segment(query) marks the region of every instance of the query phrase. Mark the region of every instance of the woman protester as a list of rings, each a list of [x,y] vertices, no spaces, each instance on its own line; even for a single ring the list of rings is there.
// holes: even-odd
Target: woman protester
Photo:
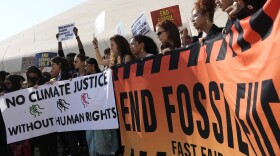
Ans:
[[[192,12],[191,22],[192,22],[194,27],[198,30],[199,30],[203,33],[201,38],[200,39],[201,44],[206,40],[221,33],[223,29],[216,26],[213,22],[214,18],[214,14],[216,10],[216,7],[215,0],[198,0],[194,5]]]
[[[32,152],[34,152],[34,146],[37,144],[40,150],[40,155],[42,156],[57,155],[57,133],[52,133],[50,134],[49,134],[37,137],[30,139],[32,144]],[[28,87],[34,87],[36,88],[37,86],[45,84],[48,80],[45,79],[40,69],[35,66],[29,66],[27,69],[26,75],[28,84]]]
[[[58,56],[53,58],[52,57],[51,63],[52,61],[52,70],[51,68],[52,73],[58,73],[56,77],[56,81],[61,81],[70,79],[71,77],[69,73],[70,68],[68,64],[68,62],[65,58]]]
[[[79,153],[77,154],[85,153],[87,156],[88,154],[86,139],[86,135],[85,131],[72,131],[70,132],[66,132],[66,139],[68,142],[70,150],[73,153]],[[74,62],[73,62],[76,72],[73,73],[72,78],[76,78],[81,76],[85,76],[86,74],[85,66],[85,62],[87,58],[85,55],[81,54],[77,54],[74,59]]]
[[[87,60],[86,58],[85,65],[86,75],[89,75],[101,72],[101,71],[98,64],[96,59],[94,58],[88,58]]]
[[[156,25],[156,33],[161,43],[161,53],[165,54],[164,53],[181,47],[181,43],[179,30],[177,27],[172,21],[169,20],[165,20],[160,22]]]
[[[142,59],[143,58],[153,56],[158,54],[158,48],[156,44],[153,39],[147,36],[141,35],[137,35],[133,37],[130,42],[130,48],[133,54],[134,55],[138,58]]]
[[[117,65],[131,61],[134,57],[131,52],[129,43],[128,42],[123,36],[119,35],[114,35],[114,36],[110,38],[110,43],[111,53],[110,60],[103,60],[99,50],[97,37],[96,39],[95,37],[92,42],[93,44],[96,55],[96,58],[99,65],[112,66]]]
[[[11,155],[16,156],[31,156],[31,145],[29,140],[25,140],[21,141],[9,144],[10,152],[11,150]],[[4,92],[4,93],[8,93],[16,91],[21,89],[21,81],[19,76],[17,75],[8,75],[5,80],[6,88]],[[5,146],[2,147],[5,148]],[[3,154],[1,153],[0,153],[1,155]],[[1,146],[0,148],[2,148]]]
[[[96,154],[96,144],[95,133],[94,135],[95,131],[96,130],[87,130],[86,133],[86,137],[88,148],[89,156],[95,156]],[[100,73],[101,71],[95,58],[89,58],[85,61],[86,71],[86,75],[97,74],[95,73]]]
[[[73,73],[72,78],[73,78],[86,75],[85,64],[85,62],[87,58],[85,55],[81,54],[77,54],[74,59],[74,62],[73,63],[76,70],[76,71],[77,72]]]

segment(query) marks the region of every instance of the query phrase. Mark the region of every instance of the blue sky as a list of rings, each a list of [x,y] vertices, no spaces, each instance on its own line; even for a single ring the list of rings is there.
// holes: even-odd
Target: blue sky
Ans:
[[[84,2],[88,0],[1,0],[0,11],[1,18],[0,31],[1,29],[0,37],[0,41],[1,41],[20,32],[33,26],[54,16],[59,14]]]

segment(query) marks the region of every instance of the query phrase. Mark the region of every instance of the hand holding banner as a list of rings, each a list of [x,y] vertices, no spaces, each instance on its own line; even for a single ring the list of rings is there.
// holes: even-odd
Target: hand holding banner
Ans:
[[[40,86],[36,89],[30,88],[24,89],[6,94],[0,98],[0,105],[6,128],[7,138],[7,142],[11,143],[55,132],[59,132],[81,130],[115,129],[118,128],[117,114],[113,90],[112,75],[112,71],[109,69],[101,73],[80,77],[66,81],[59,81],[51,85],[44,85]]]

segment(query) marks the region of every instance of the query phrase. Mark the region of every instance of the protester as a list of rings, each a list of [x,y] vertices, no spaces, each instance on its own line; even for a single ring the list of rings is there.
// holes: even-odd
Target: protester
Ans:
[[[168,51],[175,50],[173,49],[179,48],[181,47],[181,43],[179,31],[177,27],[172,21],[168,20],[166,20],[159,22],[156,26],[156,33],[161,43],[161,53],[163,53],[163,54]]]
[[[73,78],[86,75],[85,67],[85,63],[86,59],[87,59],[85,55],[81,54],[77,54],[74,59],[74,63],[73,63],[76,70],[76,72],[72,75],[72,79]]]
[[[153,40],[153,39],[147,36],[141,35],[137,35],[133,37],[130,42],[130,48],[133,54],[134,55],[138,58],[141,58],[153,56],[158,54],[158,48],[156,44]]]
[[[92,130],[88,130],[87,132],[86,130],[86,137],[88,148],[89,156],[95,156],[96,154],[96,148],[95,137],[94,132],[96,131]],[[101,71],[96,60],[97,59],[92,58],[88,58],[85,62],[86,68],[86,74],[89,75],[101,72]]]
[[[89,58],[85,61],[86,71],[86,75],[94,74],[97,73],[101,72],[100,68],[99,67],[96,59],[94,58]]]
[[[79,155],[82,153],[86,153],[87,156],[88,154],[86,139],[86,136],[85,131],[71,131],[65,133],[66,139],[68,143],[72,155]],[[86,74],[85,66],[85,62],[87,58],[85,55],[81,54],[77,54],[74,59],[74,66],[77,72],[73,73],[72,78],[80,77],[81,76],[85,76]]]
[[[54,79],[55,81],[56,77],[60,74],[52,69],[50,71],[51,79],[50,80]]]
[[[188,30],[189,29],[185,28],[180,31],[181,46],[184,47],[192,43],[190,35],[188,34]]]
[[[101,58],[105,61],[108,60],[110,62],[111,49],[110,48],[106,48],[105,50],[104,48],[104,56]],[[104,65],[104,69],[106,69],[110,67],[108,65]]]
[[[66,58],[68,62],[70,68],[69,72],[71,76],[76,72],[75,68],[73,62],[74,64],[74,59],[76,55],[76,53],[68,53],[66,56]],[[80,39],[80,36],[78,34],[78,28],[74,27],[73,30],[74,33],[76,38],[79,50],[79,53],[83,55],[85,55],[85,53],[83,45]],[[65,58],[65,55],[63,50],[61,41],[58,41],[58,56]],[[57,41],[59,38],[59,33],[57,33],[56,35]]]
[[[114,35],[114,36],[110,38],[111,53],[110,60],[103,60],[100,53],[98,46],[98,42],[97,38],[93,38],[95,39],[92,41],[96,55],[96,59],[97,59],[99,65],[107,65],[111,66],[119,64],[126,63],[130,61],[134,58],[130,49],[130,46],[128,42],[123,36],[119,35]]]
[[[52,133],[50,134],[49,134],[37,137],[30,139],[32,144],[32,152],[34,152],[34,146],[37,144],[40,150],[40,156],[46,156],[53,155],[57,155],[57,133]],[[28,87],[34,87],[45,84],[48,80],[43,75],[40,69],[35,66],[31,66],[27,68],[26,77],[27,77]]]
[[[40,69],[35,66],[29,66],[27,69],[26,75],[28,84],[28,87],[34,87],[36,85],[42,85],[46,83],[46,81],[42,75],[42,73]]]
[[[21,141],[9,144],[10,150],[12,155],[15,156],[31,156],[31,148],[30,141],[28,140],[25,140]],[[6,84],[6,88],[4,92],[4,93],[8,93],[16,91],[21,89],[21,81],[19,76],[14,74],[15,75],[10,75],[6,77],[5,84]],[[6,147],[4,146],[3,146],[4,148]],[[1,146],[0,148],[2,148]],[[2,156],[2,153],[1,154]]]
[[[192,11],[192,15],[191,20],[195,28],[202,31],[203,33],[201,40],[201,43],[203,43],[203,41],[208,39],[216,35],[221,33],[223,29],[218,27],[214,24],[213,25],[214,16],[216,5],[214,0],[198,0],[194,5],[194,7]]]
[[[58,56],[51,59],[52,65],[52,67],[51,72],[54,77],[55,74],[53,73],[58,73],[56,77],[55,76],[55,81],[59,81],[68,80],[71,78],[70,72],[70,68],[67,60],[63,57]],[[66,138],[65,133],[60,133],[58,134],[60,139],[61,139],[62,144],[63,148],[62,150],[63,155],[69,155],[71,154],[69,150],[68,141],[67,143]]]
[[[52,72],[54,73],[58,73],[57,78],[56,76],[56,81],[61,81],[70,79],[71,77],[69,73],[70,68],[69,67],[68,62],[65,58],[57,56],[57,57],[52,58]]]

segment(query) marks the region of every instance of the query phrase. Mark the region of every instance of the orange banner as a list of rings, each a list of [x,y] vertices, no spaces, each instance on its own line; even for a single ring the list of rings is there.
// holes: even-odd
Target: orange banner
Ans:
[[[226,156],[249,155],[280,155],[280,106],[280,55],[279,51],[280,47],[280,27],[279,0],[268,0],[263,9],[252,16],[240,21],[234,21],[226,36],[220,36],[208,41],[202,46],[195,44],[188,49],[173,51],[167,55],[159,55],[153,58],[147,58],[143,61],[135,62],[114,69],[114,81],[116,101],[117,102],[122,144],[125,148],[125,155],[156,156],[178,155],[183,156]]]
[[[177,28],[178,27],[182,26],[182,22],[180,12],[179,6],[177,5],[173,6],[165,8],[164,8],[157,10],[151,12],[152,22],[153,22],[154,30],[156,30],[156,25],[160,22],[165,20],[169,20],[176,24]]]

